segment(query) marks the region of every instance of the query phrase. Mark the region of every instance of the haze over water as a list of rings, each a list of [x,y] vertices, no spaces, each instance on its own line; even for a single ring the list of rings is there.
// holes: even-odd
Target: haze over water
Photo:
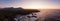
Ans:
[[[38,13],[38,17],[41,17],[39,19],[42,21],[48,18],[49,20],[49,18],[53,18],[56,19],[54,18],[58,19],[55,17],[58,17],[59,16],[60,18],[60,9],[40,9],[41,12]]]

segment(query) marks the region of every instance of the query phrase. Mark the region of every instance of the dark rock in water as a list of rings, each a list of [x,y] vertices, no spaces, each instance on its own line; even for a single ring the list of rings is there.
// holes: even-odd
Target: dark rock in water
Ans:
[[[40,12],[39,10],[35,9],[28,9],[16,8],[2,8],[4,9],[0,9],[0,21],[4,21],[5,17],[6,19],[7,17],[8,21],[15,21],[13,19],[16,15],[20,14],[21,15],[27,15],[28,14]]]

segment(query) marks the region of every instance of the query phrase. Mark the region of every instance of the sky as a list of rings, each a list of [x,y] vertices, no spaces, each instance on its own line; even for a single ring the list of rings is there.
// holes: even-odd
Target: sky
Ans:
[[[36,7],[41,8],[53,8],[51,9],[56,8],[60,8],[60,0],[0,0],[0,8],[3,7],[18,7],[29,8],[35,8],[33,7],[38,8]]]

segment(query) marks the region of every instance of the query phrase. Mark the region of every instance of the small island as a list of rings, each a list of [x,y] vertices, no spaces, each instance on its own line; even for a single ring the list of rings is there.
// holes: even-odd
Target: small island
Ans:
[[[20,8],[16,8],[10,7],[12,8],[0,8],[0,21],[5,21],[6,17],[8,20],[9,21],[14,21],[13,17],[14,19],[16,15],[26,15],[34,13],[41,12],[39,10],[35,9],[26,9]]]

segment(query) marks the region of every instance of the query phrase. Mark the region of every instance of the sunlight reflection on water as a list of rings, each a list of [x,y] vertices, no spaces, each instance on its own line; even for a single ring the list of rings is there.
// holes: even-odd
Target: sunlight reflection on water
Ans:
[[[17,15],[15,19],[14,17],[15,21],[33,21],[37,20],[37,15],[35,14],[30,14],[28,15],[24,15],[20,16],[22,15]]]

